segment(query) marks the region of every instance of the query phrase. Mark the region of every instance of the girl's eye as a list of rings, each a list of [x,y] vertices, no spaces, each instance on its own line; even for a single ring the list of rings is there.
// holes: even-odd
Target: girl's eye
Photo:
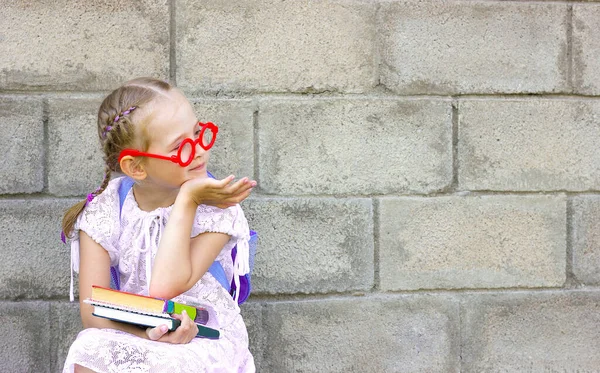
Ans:
[[[175,148],[170,151],[173,152],[178,151],[179,148],[181,144],[177,144]]]
[[[202,130],[197,130],[194,134],[195,137],[197,138],[199,135],[201,131]]]

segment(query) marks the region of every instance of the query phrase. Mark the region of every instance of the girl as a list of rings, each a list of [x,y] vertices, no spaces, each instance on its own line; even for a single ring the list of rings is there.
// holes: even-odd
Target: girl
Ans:
[[[238,204],[249,195],[256,182],[245,178],[233,183],[233,176],[218,181],[207,177],[209,150],[216,137],[218,128],[210,123],[204,124],[197,121],[192,107],[179,90],[162,81],[146,78],[131,80],[107,96],[100,107],[98,115],[98,130],[105,157],[105,175],[102,186],[85,200],[68,210],[63,219],[63,232],[71,238],[72,270],[79,271],[80,312],[84,327],[70,349],[62,372],[255,372],[253,358],[248,349],[248,336],[237,302],[207,270],[216,259],[220,261],[229,279],[236,279],[248,272],[248,249],[249,230],[245,216]],[[181,327],[170,333],[163,326],[145,329],[92,316],[92,306],[81,301],[90,297],[92,285],[110,287],[110,266],[118,266],[122,291],[170,299],[192,305],[210,304],[215,309],[222,336],[217,340],[194,338],[197,330],[189,316],[181,314]],[[123,177],[110,180],[111,172],[121,172],[133,179],[134,185],[120,206],[118,189]],[[231,250],[237,243],[238,251],[234,264],[231,258]]]

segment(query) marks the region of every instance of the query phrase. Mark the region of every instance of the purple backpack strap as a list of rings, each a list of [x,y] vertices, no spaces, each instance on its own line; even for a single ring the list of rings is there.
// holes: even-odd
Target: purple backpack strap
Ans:
[[[240,277],[240,287],[239,291],[238,304],[241,304],[245,302],[249,296],[251,292],[251,278],[250,274],[252,271],[254,264],[254,258],[255,256],[258,237],[257,232],[250,230],[249,249],[249,255],[250,273],[244,275]],[[231,283],[231,290],[230,292],[234,298],[237,290],[234,280]],[[235,258],[237,254],[237,245],[232,250],[232,259],[235,263]]]

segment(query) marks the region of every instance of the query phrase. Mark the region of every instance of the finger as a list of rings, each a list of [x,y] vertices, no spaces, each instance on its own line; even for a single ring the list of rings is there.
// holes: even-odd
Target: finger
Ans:
[[[189,317],[187,317],[187,322],[189,325],[189,330],[186,341],[185,342],[187,343],[194,339],[196,336],[198,332],[198,328],[195,322]]]
[[[172,314],[171,316],[181,321],[181,322],[180,326],[176,329],[176,332],[180,330],[180,328],[189,328],[191,322],[192,324],[193,322],[185,310],[184,311],[183,309],[181,314]]]
[[[249,180],[246,182],[239,188],[235,191],[235,195],[239,195],[248,191],[255,187],[257,183],[253,180]]]
[[[225,193],[229,194],[230,195],[234,195],[238,194],[240,190],[247,187],[249,184],[249,180],[246,176],[233,184],[228,186],[229,187],[225,188]]]
[[[231,175],[223,179],[201,178],[197,178],[198,185],[205,185],[209,188],[206,189],[218,190],[221,190],[225,188],[232,181],[234,177],[235,176]]]
[[[146,329],[146,333],[149,339],[155,341],[159,339],[168,332],[168,327],[165,325],[161,325],[154,328],[148,328]]]
[[[176,319],[182,321],[183,319],[182,315],[174,313],[169,315],[171,316],[171,317]]]
[[[215,202],[214,206],[223,209],[234,206],[240,203],[248,197],[251,193],[253,189],[254,188],[250,188],[243,191],[236,195],[224,198],[223,197],[223,201]]]
[[[181,329],[180,340],[181,343],[187,343],[193,339],[197,333],[197,328],[195,324],[191,318],[190,318],[185,310],[182,310],[181,324],[178,328],[178,330]]]
[[[235,176],[233,175],[229,175],[229,176],[223,179],[220,180],[219,179],[217,184],[219,188],[224,188],[232,182],[235,178]]]
[[[232,201],[238,204],[245,200],[245,199],[249,197],[253,189],[254,188],[249,188],[240,194],[234,197]]]
[[[175,330],[167,334],[163,335],[163,336],[159,341],[173,344],[177,344],[181,343],[184,338],[185,332],[183,327],[181,326],[184,324],[180,324]],[[179,315],[174,314],[170,316],[174,317],[173,318],[179,319]]]

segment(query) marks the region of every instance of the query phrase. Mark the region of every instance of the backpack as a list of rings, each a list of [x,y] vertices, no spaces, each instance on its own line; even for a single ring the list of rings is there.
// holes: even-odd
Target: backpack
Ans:
[[[215,260],[208,270],[211,274],[231,295],[234,299],[238,290],[236,286],[233,278],[230,284],[227,280],[226,274],[220,262]],[[249,272],[239,278],[240,286],[238,300],[238,304],[244,303],[247,299],[251,291],[251,278]],[[123,177],[118,189],[119,197],[119,208],[120,215],[126,197],[129,191],[133,187],[134,181],[128,177]],[[254,264],[254,259],[258,237],[255,231],[250,230],[249,249],[249,258],[250,272],[252,271]],[[117,266],[110,266],[111,288],[120,290],[120,280]],[[237,244],[231,252],[233,262],[235,262],[237,251]],[[213,175],[207,172],[209,177],[214,179]]]

